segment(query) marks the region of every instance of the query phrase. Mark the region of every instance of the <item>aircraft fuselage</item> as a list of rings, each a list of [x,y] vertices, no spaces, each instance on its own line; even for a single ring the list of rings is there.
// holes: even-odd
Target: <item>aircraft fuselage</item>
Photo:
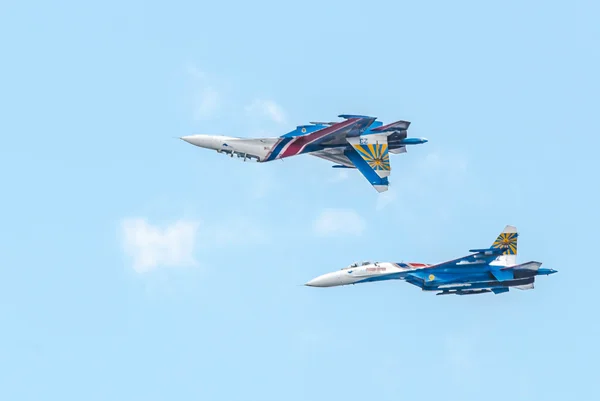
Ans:
[[[495,265],[486,263],[472,263],[433,270],[434,265],[418,263],[400,263],[384,262],[374,263],[368,262],[361,265],[355,264],[337,271],[324,274],[309,281],[304,285],[314,287],[331,287],[391,280],[403,280],[420,287],[424,291],[442,291],[438,296],[453,293],[459,295],[473,294],[492,291],[496,293],[506,292],[506,288],[533,285],[534,277],[540,275],[548,275],[556,272],[551,269],[532,269],[524,268],[515,270],[511,279],[501,281],[496,279],[492,271]]]

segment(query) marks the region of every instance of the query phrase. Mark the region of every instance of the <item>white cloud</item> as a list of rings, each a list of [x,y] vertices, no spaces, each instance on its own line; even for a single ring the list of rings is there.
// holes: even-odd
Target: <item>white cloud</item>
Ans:
[[[205,81],[207,78],[206,74],[195,66],[191,64],[187,66],[187,71],[189,75],[193,78],[198,81]]]
[[[178,267],[195,266],[194,253],[199,222],[180,220],[164,227],[155,226],[149,223],[143,218],[128,218],[123,220],[121,226],[123,237],[123,246],[126,253],[132,258],[134,270],[139,273],[145,273],[160,267]]]
[[[378,211],[382,210],[395,201],[397,197],[397,193],[394,187],[390,187],[387,191],[382,193],[378,195],[376,203],[376,210]]]
[[[239,177],[240,186],[239,190],[243,191],[245,195],[254,199],[263,199],[273,192],[274,189],[281,186],[281,182],[276,181],[276,168],[269,164],[261,163],[248,162],[244,167],[243,171],[239,170]]]
[[[228,216],[227,218],[210,224],[203,221],[201,230],[199,221],[181,219],[172,223],[161,226],[152,224],[145,218],[126,218],[121,221],[120,230],[123,249],[132,262],[132,267],[138,274],[146,273],[160,268],[197,267],[198,263],[195,258],[195,252],[201,249],[228,248],[234,246],[239,247],[259,245],[269,243],[270,237],[260,222],[256,222],[242,217]]]
[[[259,224],[243,218],[238,218],[234,219],[229,219],[214,226],[207,235],[211,235],[207,242],[208,243],[218,247],[231,246],[235,245],[240,246],[248,245],[263,244],[267,242],[269,237]]]
[[[339,168],[335,175],[330,180],[330,182],[339,182],[347,180],[349,178],[349,174],[348,169],[343,168]]]
[[[282,108],[275,102],[271,100],[255,99],[251,104],[246,107],[247,113],[254,114],[261,114],[273,121],[281,124],[286,122],[285,114]]]
[[[357,212],[351,209],[325,209],[314,222],[313,227],[314,231],[318,236],[349,235],[360,236],[363,232],[366,226],[365,221],[359,216]]]
[[[217,111],[220,106],[221,100],[220,94],[212,87],[208,87],[201,90],[196,94],[194,104],[194,117],[199,120],[207,119],[213,116]]]
[[[421,158],[414,161],[413,167],[393,170],[390,179],[390,186],[388,191],[377,195],[376,210],[380,211],[389,207],[394,208],[406,206],[407,198],[410,197],[409,202],[414,203],[417,199],[427,203],[449,192],[456,193],[461,190],[466,181],[467,175],[467,159],[462,155],[450,152],[433,151]],[[403,160],[399,157],[399,163]],[[442,209],[446,207],[442,203]]]
[[[459,155],[448,153],[441,153],[437,151],[428,154],[422,161],[421,166],[425,171],[428,174],[443,172],[450,176],[461,175],[465,173],[467,168],[467,162],[465,158]]]
[[[191,77],[193,85],[193,99],[194,117],[199,120],[203,120],[214,117],[224,104],[224,98],[223,94],[224,90],[223,85],[216,85],[213,77],[209,77],[205,72],[201,70],[193,64],[186,65],[187,74]],[[250,104],[246,106],[246,113],[265,117],[274,122],[280,124],[286,123],[286,114],[281,106],[273,100],[268,99],[256,98]]]
[[[249,194],[255,199],[261,199],[266,197],[272,190],[275,184],[273,179],[265,173],[261,173],[263,174],[258,174],[254,177],[250,187]]]
[[[210,118],[217,112],[221,105],[222,99],[220,92],[211,85],[206,74],[193,65],[189,65],[187,68],[188,73],[192,78],[194,82],[194,100],[194,117],[199,120]]]

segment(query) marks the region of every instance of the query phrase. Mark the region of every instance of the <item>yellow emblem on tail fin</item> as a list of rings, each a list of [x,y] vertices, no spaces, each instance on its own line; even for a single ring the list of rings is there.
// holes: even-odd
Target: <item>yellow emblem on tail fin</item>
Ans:
[[[369,165],[373,170],[378,171],[390,171],[391,167],[387,143],[378,143],[374,144],[358,145],[353,145],[354,149],[356,149],[359,154]]]
[[[383,178],[389,176],[391,172],[391,168],[388,145],[387,136],[386,134],[372,134],[364,136],[347,138],[347,140],[358,154],[380,178]]]
[[[517,255],[517,246],[518,234],[515,227],[511,226],[507,226],[504,231],[500,234],[494,242],[492,248],[500,249],[504,249],[502,255]]]

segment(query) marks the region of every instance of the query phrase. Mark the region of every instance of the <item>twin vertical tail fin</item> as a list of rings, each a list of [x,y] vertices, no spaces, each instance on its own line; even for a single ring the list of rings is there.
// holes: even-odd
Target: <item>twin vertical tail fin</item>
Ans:
[[[387,134],[373,134],[359,137],[347,138],[348,141],[361,157],[376,174],[381,178],[386,177],[390,175],[391,169],[388,147]]]
[[[516,227],[507,225],[503,231],[497,238],[494,242],[491,247],[497,249],[502,249],[503,251],[494,264],[505,266],[511,266],[516,264],[517,256],[517,249],[518,235]]]
[[[358,137],[351,137],[346,139],[352,147],[352,150],[347,150],[345,154],[359,170],[369,181],[378,192],[382,192],[388,189],[388,177],[391,172],[391,167],[388,147],[387,134],[372,134]]]

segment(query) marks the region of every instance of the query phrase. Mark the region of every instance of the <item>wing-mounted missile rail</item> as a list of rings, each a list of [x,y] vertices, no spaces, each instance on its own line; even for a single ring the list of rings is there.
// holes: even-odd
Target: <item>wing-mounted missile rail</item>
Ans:
[[[260,157],[255,155],[243,152],[236,151],[232,149],[228,149],[224,148],[226,149],[216,149],[217,153],[221,153],[230,156],[232,159],[235,155],[238,158],[243,158],[243,161],[255,159],[257,162],[260,161]]]
[[[331,126],[337,124],[337,122],[309,122],[310,124],[315,125],[320,125]]]
[[[483,249],[472,249],[468,251],[471,252],[475,253],[474,258],[482,258],[488,256],[497,255],[501,255],[504,251],[504,249],[496,248],[487,248]]]
[[[485,293],[492,292],[491,290],[487,289],[476,289],[472,290],[448,290],[437,293],[435,294],[438,295],[473,295]]]

